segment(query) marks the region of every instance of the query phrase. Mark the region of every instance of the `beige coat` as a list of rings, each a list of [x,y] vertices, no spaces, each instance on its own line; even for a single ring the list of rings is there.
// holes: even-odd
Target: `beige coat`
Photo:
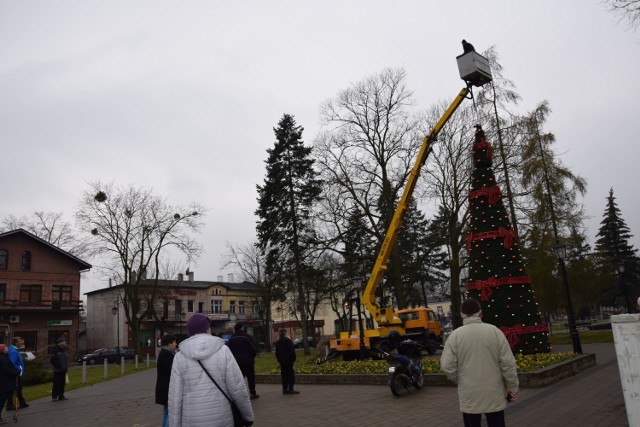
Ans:
[[[441,358],[441,368],[448,378],[458,384],[460,412],[473,414],[503,411],[506,406],[506,389],[517,392],[519,384],[516,369],[515,359],[511,351],[507,340],[503,332],[493,325],[483,323],[479,317],[468,317],[463,320],[463,326],[453,331],[447,340]]]

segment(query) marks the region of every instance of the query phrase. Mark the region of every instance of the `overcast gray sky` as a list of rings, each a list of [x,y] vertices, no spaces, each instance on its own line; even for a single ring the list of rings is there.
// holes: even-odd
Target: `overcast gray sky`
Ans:
[[[461,88],[455,57],[461,53],[460,39],[466,38],[480,51],[496,44],[505,76],[514,82],[523,99],[519,109],[525,113],[547,98],[553,111],[545,130],[555,133],[561,160],[589,182],[585,205],[589,215],[588,234],[592,243],[604,210],[609,188],[613,187],[622,214],[635,235],[632,243],[639,248],[640,220],[637,194],[640,96],[640,31],[631,31],[596,0],[492,1],[265,1],[174,1],[8,0],[0,2],[0,134],[3,182],[0,216],[30,214],[36,210],[63,212],[69,222],[89,181],[98,180],[149,187],[172,203],[200,202],[211,209],[201,238],[207,253],[193,269],[197,279],[210,280],[227,273],[219,265],[226,241],[245,245],[255,237],[256,184],[263,182],[266,150],[274,144],[273,128],[284,113],[293,114],[304,129],[303,138],[310,145],[320,129],[319,104],[356,82],[390,67],[405,67],[418,109],[426,109],[440,100],[451,100]],[[91,274],[83,286],[83,293],[107,284]]]

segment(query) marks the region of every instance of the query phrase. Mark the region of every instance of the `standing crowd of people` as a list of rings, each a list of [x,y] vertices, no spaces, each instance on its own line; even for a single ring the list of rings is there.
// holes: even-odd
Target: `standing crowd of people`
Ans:
[[[187,320],[188,338],[178,345],[175,335],[166,335],[161,338],[161,348],[157,360],[157,378],[155,390],[155,402],[163,407],[161,427],[234,426],[234,415],[239,415],[245,426],[251,426],[255,418],[250,400],[258,397],[255,384],[255,358],[258,351],[253,340],[246,332],[242,323],[236,324],[233,332],[228,330],[222,338],[211,334],[211,321],[205,314],[196,313]],[[481,305],[474,299],[468,299],[462,305],[463,326],[453,331],[447,340],[440,361],[443,372],[458,385],[459,404],[465,427],[480,427],[483,413],[489,427],[505,427],[504,411],[506,404],[518,398],[518,381],[515,359],[504,334],[494,325],[483,323]],[[13,410],[29,407],[22,394],[22,379],[25,369],[20,350],[25,344],[20,337],[15,337],[10,345],[0,344],[0,424],[8,423],[2,416],[2,409]],[[280,366],[283,395],[299,394],[295,388],[294,364],[296,360],[295,348],[285,329],[280,329],[274,354]],[[59,338],[50,358],[53,372],[52,401],[68,400],[64,394],[68,367],[68,353],[65,336]]]
[[[160,339],[161,348],[157,358],[157,376],[155,390],[155,402],[163,407],[161,422],[161,427],[216,426],[234,425],[233,404],[247,427],[253,425],[254,415],[250,400],[258,398],[255,383],[255,359],[258,353],[256,345],[242,323],[237,323],[234,328],[228,329],[223,337],[211,335],[211,320],[203,313],[196,313],[187,320],[187,330],[189,337],[178,345],[176,336],[168,334]],[[22,379],[25,369],[20,349],[25,347],[21,337],[14,337],[11,345],[0,344],[0,425],[9,422],[2,417],[2,410],[6,407],[7,411],[25,408],[29,406],[22,394]],[[53,375],[53,380],[51,396],[52,401],[63,401],[68,399],[65,395],[65,386],[68,382],[69,357],[66,337],[62,336],[58,340],[49,357]],[[293,366],[295,359],[295,349],[285,330],[281,330],[276,347],[276,357],[282,369],[283,394],[295,394]]]
[[[24,340],[20,337],[14,337],[9,345],[0,344],[0,425],[9,422],[2,417],[2,410],[6,407],[7,412],[26,408],[29,406],[22,393],[23,387],[22,380],[25,370],[24,363],[19,349],[24,347]]]
[[[211,334],[211,320],[203,313],[196,313],[187,320],[187,329],[189,337],[178,345],[174,335],[166,335],[161,338],[161,349],[157,359],[157,377],[155,393],[155,402],[163,406],[162,427],[217,426],[234,426],[234,405],[245,426],[252,426],[254,415],[250,400],[260,398],[256,391],[255,374],[255,359],[258,352],[254,341],[246,332],[244,324],[238,322],[233,329],[227,329],[221,338]],[[293,368],[296,357],[295,349],[285,330],[281,328],[276,346],[276,357],[281,369],[283,394],[299,394],[294,388],[295,378]]]

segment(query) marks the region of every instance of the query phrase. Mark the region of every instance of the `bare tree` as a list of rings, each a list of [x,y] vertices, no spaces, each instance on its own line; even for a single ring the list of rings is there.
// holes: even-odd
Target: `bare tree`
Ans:
[[[138,338],[141,319],[146,315],[153,313],[158,295],[158,283],[162,261],[172,253],[182,254],[189,260],[196,260],[202,250],[198,242],[191,237],[191,233],[199,231],[203,224],[202,219],[206,209],[194,202],[188,207],[172,207],[163,199],[154,195],[151,190],[131,186],[124,188],[98,182],[90,183],[89,189],[83,193],[76,216],[80,229],[91,237],[91,253],[104,259],[107,268],[123,286],[123,306],[134,345],[139,350]]]
[[[388,69],[353,85],[322,105],[321,114],[326,129],[315,139],[314,153],[325,187],[319,219],[326,227],[325,233],[330,246],[344,240],[344,227],[353,209],[358,208],[367,224],[366,230],[379,245],[382,241],[393,216],[395,205],[403,189],[420,146],[422,135],[418,134],[419,118],[408,111],[413,104],[411,92],[406,87],[406,72],[402,69]],[[398,266],[399,260],[397,251],[392,251],[387,280],[394,289],[399,306],[405,306]]]
[[[36,211],[30,216],[25,215],[18,217],[11,215],[3,220],[0,227],[0,231],[7,231],[21,228],[54,245],[76,256],[83,253],[86,248],[85,243],[77,237],[72,226],[69,222],[64,221],[62,213]]]
[[[442,235],[446,236],[446,245],[449,257],[450,290],[451,292],[453,320],[455,326],[461,325],[461,320],[459,316],[461,300],[460,285],[461,270],[465,267],[466,259],[463,255],[465,250],[466,232],[468,224],[468,205],[467,200],[470,189],[470,182],[472,171],[471,149],[473,141],[474,112],[471,105],[461,106],[439,134],[438,142],[434,147],[434,152],[426,166],[427,183],[426,195],[436,200],[439,210],[436,221]],[[446,108],[446,104],[442,103],[432,109],[428,115],[428,122],[435,122]]]
[[[608,10],[619,18],[619,22],[623,21],[627,21],[629,27],[634,29],[637,28],[640,23],[640,0],[602,0],[603,5],[607,7]]]
[[[518,218],[516,214],[514,195],[512,187],[512,179],[510,179],[510,172],[514,164],[508,161],[516,158],[514,151],[507,143],[503,130],[508,122],[513,120],[513,114],[507,109],[512,105],[516,105],[521,99],[520,95],[515,91],[515,84],[503,75],[503,68],[499,61],[499,57],[496,46],[492,46],[482,54],[490,61],[493,80],[481,90],[477,96],[478,104],[485,112],[488,117],[494,116],[489,122],[492,129],[485,129],[488,133],[492,133],[497,136],[499,152],[502,168],[501,173],[495,178],[503,180],[512,225],[514,230],[518,234]],[[502,119],[505,115],[508,119]]]
[[[276,273],[280,270],[276,268],[269,268],[269,262],[279,262],[276,260],[270,260],[270,256],[276,255],[278,251],[262,250],[255,244],[250,243],[243,246],[235,246],[228,242],[226,244],[226,251],[222,257],[222,264],[224,268],[232,267],[240,271],[240,276],[243,280],[248,281],[256,285],[258,294],[254,302],[258,308],[258,313],[265,328],[265,335],[272,317],[271,308],[274,302],[285,300],[287,291],[286,284],[282,282],[281,277]],[[267,351],[271,350],[271,344],[270,335],[263,338]]]

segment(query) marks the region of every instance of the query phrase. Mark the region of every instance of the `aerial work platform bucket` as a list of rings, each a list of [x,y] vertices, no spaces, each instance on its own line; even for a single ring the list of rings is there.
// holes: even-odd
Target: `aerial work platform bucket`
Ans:
[[[472,51],[456,57],[457,61],[460,77],[465,81],[475,86],[479,87],[487,83],[492,81],[492,77],[489,62],[486,58],[474,51]]]

